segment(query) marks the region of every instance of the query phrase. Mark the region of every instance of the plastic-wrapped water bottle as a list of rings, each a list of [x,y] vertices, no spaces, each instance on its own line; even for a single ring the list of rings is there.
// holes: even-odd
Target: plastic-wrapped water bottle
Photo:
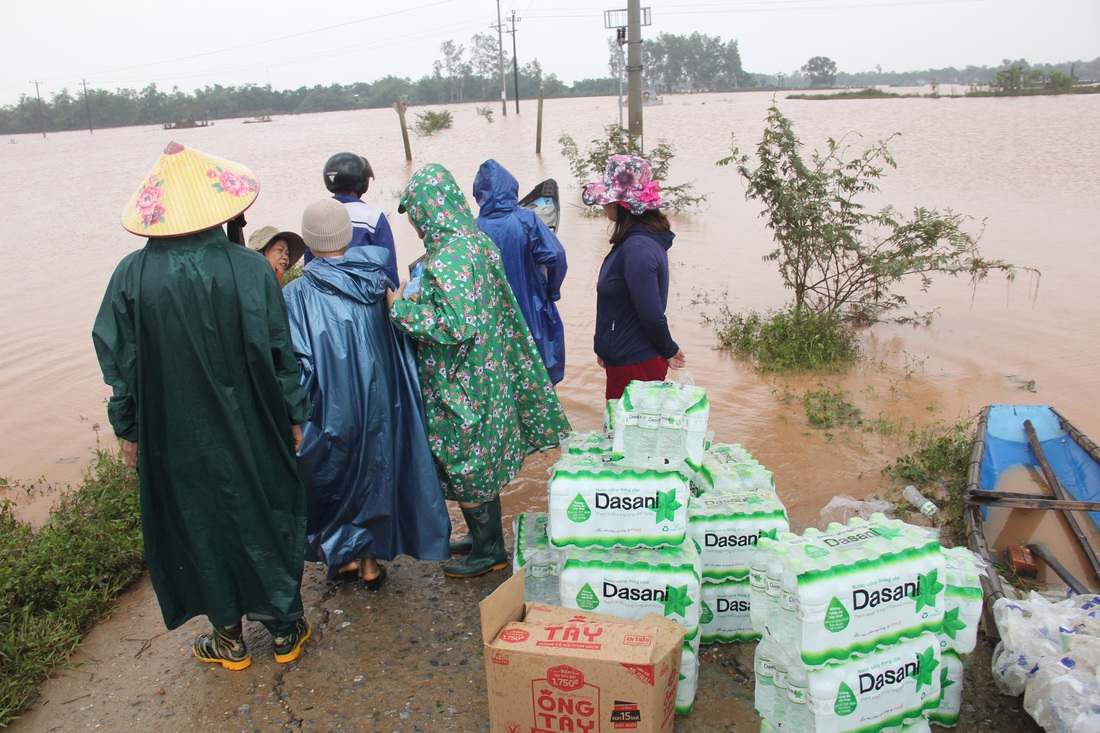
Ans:
[[[782,594],[782,584],[785,571],[785,561],[790,549],[786,545],[777,544],[773,547],[767,562],[765,586],[766,596],[766,613],[763,621],[764,627],[761,633],[766,633],[777,639],[784,638],[778,635],[780,619],[780,601]]]
[[[787,680],[787,704],[785,708],[785,715],[784,728],[793,731],[812,731],[816,729],[809,704],[808,675],[805,667],[796,660],[788,669]]]
[[[777,621],[777,627],[774,631],[775,638],[792,643],[801,638],[798,619],[799,601],[798,576],[805,570],[796,553],[790,555],[781,579],[779,611]]]
[[[755,631],[762,634],[766,624],[768,604],[766,589],[767,564],[771,553],[772,540],[768,538],[760,538],[751,560],[749,573],[750,593],[750,623]]]
[[[553,553],[546,550],[536,550],[530,554],[529,560],[525,568],[525,601],[555,605],[560,605],[558,577],[554,573]]]
[[[788,697],[788,670],[787,661],[782,653],[777,653],[773,661],[773,680],[774,692],[773,715],[771,722],[777,727],[784,730],[798,730],[787,727]]]
[[[755,669],[754,702],[756,712],[760,717],[774,721],[775,714],[774,661],[774,654],[773,643],[765,637],[759,642],[755,653],[754,664]]]
[[[663,390],[660,424],[657,444],[656,457],[672,463],[677,463],[685,457],[684,404],[682,390],[674,387]]]

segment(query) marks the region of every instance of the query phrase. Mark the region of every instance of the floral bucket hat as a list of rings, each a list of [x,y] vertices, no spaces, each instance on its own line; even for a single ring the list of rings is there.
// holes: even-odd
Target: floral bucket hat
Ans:
[[[651,163],[643,158],[631,155],[614,155],[609,158],[606,170],[602,180],[585,184],[582,189],[582,199],[586,205],[603,205],[613,203],[619,203],[630,209],[632,214],[640,215],[649,210],[657,209],[662,206],[658,180],[653,180]]]
[[[124,208],[121,217],[123,227],[134,234],[152,238],[174,237],[206,230],[235,218],[250,207],[258,195],[259,184],[251,170],[243,165],[189,148],[172,141],[138,187]]]

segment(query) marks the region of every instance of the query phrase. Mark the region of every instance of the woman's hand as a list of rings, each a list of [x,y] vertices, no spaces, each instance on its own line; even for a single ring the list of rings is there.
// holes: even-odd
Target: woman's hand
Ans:
[[[138,458],[138,443],[121,439],[122,447],[123,459],[123,464],[129,467],[137,468]]]
[[[387,302],[387,307],[391,307],[395,301],[404,299],[404,291],[407,281],[402,280],[396,291],[392,289],[387,288],[386,298]]]
[[[601,358],[597,356],[597,363],[600,368],[606,368],[606,366],[604,362]]]
[[[669,368],[676,370],[684,368],[687,364],[685,355],[682,349],[681,349],[672,357],[667,360]]]
[[[296,453],[300,450],[303,440],[303,432],[300,425],[293,425],[291,426],[294,451]]]

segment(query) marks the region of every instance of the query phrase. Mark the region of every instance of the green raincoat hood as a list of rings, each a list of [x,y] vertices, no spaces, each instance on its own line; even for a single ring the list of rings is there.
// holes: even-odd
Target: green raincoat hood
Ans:
[[[418,229],[424,236],[425,247],[430,252],[444,239],[450,236],[480,236],[480,232],[464,194],[450,172],[440,164],[428,164],[417,170],[411,178],[399,202],[398,211],[407,212]]]

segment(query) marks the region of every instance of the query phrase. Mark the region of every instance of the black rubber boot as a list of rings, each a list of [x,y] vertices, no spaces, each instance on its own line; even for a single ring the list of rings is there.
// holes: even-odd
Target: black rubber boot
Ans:
[[[473,535],[468,531],[467,535],[457,540],[452,540],[449,544],[451,552],[455,554],[467,554],[471,552],[473,548]],[[499,495],[491,501],[497,504],[497,513],[500,514],[500,500]]]
[[[449,577],[469,578],[507,567],[508,558],[504,543],[502,521],[501,503],[498,497],[492,501],[480,504],[472,508],[462,508],[462,512],[472,538],[472,549],[467,557],[444,567],[444,574]]]

